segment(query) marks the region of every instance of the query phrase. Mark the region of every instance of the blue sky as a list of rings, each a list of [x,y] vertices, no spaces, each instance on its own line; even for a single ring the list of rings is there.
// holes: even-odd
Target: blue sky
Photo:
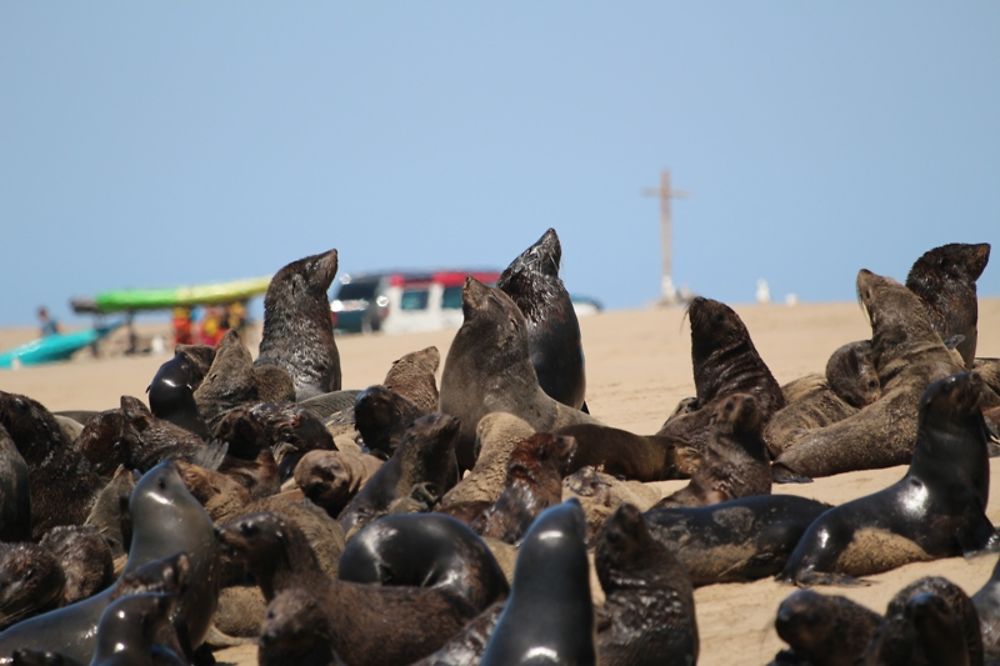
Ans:
[[[855,274],[862,266],[901,279],[919,253],[943,242],[996,242],[1000,223],[1000,4],[993,2],[652,2],[605,3],[548,1],[539,3],[8,2],[0,5],[0,210],[5,285],[0,324],[32,323],[39,303],[66,321],[69,297],[115,288],[183,284],[267,274],[299,256],[337,247],[343,272],[390,267],[503,266],[551,225],[559,231],[564,247],[563,277],[571,291],[595,296],[612,308],[644,306],[659,293],[658,202],[640,195],[665,166],[691,198],[674,203],[674,279],[701,294],[734,303],[752,301],[756,278],[767,278],[776,299],[795,291],[803,301],[853,300]],[[980,280],[980,294],[1000,296],[1000,267],[991,265]]]

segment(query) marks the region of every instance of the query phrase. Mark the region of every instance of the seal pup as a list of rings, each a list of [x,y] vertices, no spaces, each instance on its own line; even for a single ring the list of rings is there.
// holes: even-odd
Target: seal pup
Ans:
[[[174,597],[160,593],[142,593],[128,595],[111,602],[102,614],[97,628],[94,654],[90,662],[91,666],[159,666],[167,664],[180,666],[189,663],[170,648],[159,643],[163,634],[174,632],[169,620],[176,601]]]
[[[925,388],[932,382],[962,370],[931,325],[925,309],[913,292],[893,280],[862,269],[857,276],[858,293],[869,316],[872,328],[872,353],[882,389],[882,397],[854,414],[827,427],[811,430],[798,439],[784,443],[781,454],[774,462],[776,477],[784,470],[811,477],[830,475],[853,470],[886,467],[910,462],[917,435],[917,411]]]
[[[259,393],[251,355],[238,332],[234,330],[228,330],[217,346],[215,356],[207,374],[193,394],[199,413],[213,431],[220,417],[227,411],[244,404],[259,401]]]
[[[325,574],[300,529],[273,514],[265,512],[245,517],[222,528],[218,535],[225,547],[245,561],[269,603],[283,591],[294,589],[309,591],[324,610],[334,631],[331,646],[348,663],[362,663],[376,666],[409,663],[434,652],[484,608],[471,607],[447,590],[431,587],[371,585],[338,580]],[[496,600],[487,599],[486,606]]]
[[[747,497],[702,507],[651,509],[643,514],[651,535],[675,554],[688,571],[692,582],[696,586],[725,582],[741,582],[759,579],[780,572],[806,530],[830,505],[813,500],[789,495],[764,495]]]
[[[113,581],[113,559],[109,545],[95,528],[82,526],[56,526],[44,535],[39,545],[55,557],[65,577],[64,591],[61,605],[67,605],[88,597],[108,587]]]
[[[0,426],[5,428],[28,467],[28,486],[33,539],[38,539],[50,528],[57,525],[82,523],[103,483],[88,461],[68,441],[50,412],[38,402],[26,396],[0,391]]]
[[[976,610],[971,600],[959,587],[942,577],[925,577],[911,583],[898,592],[889,603],[883,620],[877,629],[862,660],[858,662],[867,666],[934,666],[944,664],[970,666],[983,664],[983,647]]]
[[[592,543],[607,521],[622,503],[634,504],[642,510],[649,510],[662,496],[661,492],[637,481],[619,479],[611,475],[589,466],[580,469],[563,479],[563,501],[572,497],[579,501],[585,513],[587,524],[588,542]]]
[[[84,524],[95,529],[108,545],[113,559],[124,555],[131,539],[131,533],[128,516],[128,502],[137,480],[133,472],[120,465],[115,471],[111,479],[98,494]]]
[[[977,612],[980,624],[982,640],[985,656],[990,661],[1000,661],[1000,560],[998,560],[989,580],[971,597]]]
[[[463,323],[452,343],[447,356],[441,382],[440,410],[461,420],[461,432],[457,449],[459,465],[462,470],[471,469],[475,464],[474,447],[476,428],[480,418],[491,412],[508,412],[523,419],[538,432],[551,432],[574,423],[600,423],[588,415],[560,403],[547,395],[541,388],[530,359],[526,321],[519,308],[504,291],[484,285],[469,276],[463,288]]]
[[[775,622],[777,635],[790,646],[790,650],[783,650],[777,655],[773,665],[807,663],[816,666],[853,666],[864,654],[882,619],[881,615],[845,597],[837,595],[823,595],[808,589],[801,589],[790,594],[778,607]]]
[[[374,385],[364,390],[357,396],[354,406],[354,415],[355,427],[362,438],[366,452],[384,459],[391,457],[407,429],[417,418],[436,411],[436,407],[430,410],[425,410],[407,399],[384,386]]]
[[[283,267],[273,276],[264,297],[264,315],[263,330],[256,365],[271,364],[285,369],[292,378],[297,400],[341,389],[341,371],[339,354],[335,343],[327,293],[338,269],[338,253],[333,249],[326,252],[302,258]]]
[[[694,472],[688,485],[658,502],[655,507],[697,506],[716,503],[745,496],[771,494],[771,473],[766,448],[761,435],[762,419],[755,398],[749,394],[736,393],[728,396],[717,404],[712,422],[712,430],[707,441],[702,462]]]
[[[976,282],[988,263],[991,248],[989,243],[970,244],[951,243],[928,250],[914,263],[906,279],[906,287],[919,296],[927,308],[932,324],[944,341],[961,335],[956,347],[968,369],[972,369],[977,343],[978,304]]]
[[[578,320],[570,297],[559,275],[561,256],[561,245],[555,229],[549,228],[537,241],[514,259],[501,275],[496,286],[510,296],[523,314],[526,323],[530,357],[541,388],[545,393],[562,404],[578,409],[584,406],[586,384],[584,367],[585,363]]]
[[[756,399],[763,424],[785,404],[781,388],[757,351],[742,320],[730,307],[718,301],[697,296],[690,303],[687,313],[691,326],[692,361],[697,401],[674,416],[668,418],[656,434],[676,441],[677,448],[689,451],[686,455],[677,454],[677,466],[683,474],[690,475],[697,466],[711,427],[711,421],[717,402],[734,393],[748,393]]]
[[[600,663],[609,665],[664,664],[682,666],[696,664],[699,651],[699,642],[692,585],[686,571],[673,554],[650,536],[640,511],[634,505],[622,504],[610,518],[598,536],[595,551],[595,568],[606,599],[597,614],[597,645]]]
[[[100,616],[127,575],[143,565],[183,551],[190,560],[190,582],[181,594],[175,612],[175,622],[181,623],[192,645],[199,645],[207,632],[217,599],[217,546],[212,522],[196,499],[187,491],[173,464],[168,460],[144,474],[130,497],[129,512],[132,517],[133,537],[123,575],[112,587],[81,601],[20,622],[0,632],[0,657],[9,657],[15,649],[52,650],[83,663],[90,659]]]
[[[173,358],[167,361],[160,366],[147,389],[150,411],[158,418],[166,420],[193,433],[204,440],[209,440],[211,436],[205,423],[199,414],[193,393],[204,377],[208,368],[200,363],[201,359],[188,351],[190,348],[181,347],[176,350]]]
[[[881,384],[872,354],[872,344],[870,340],[847,343],[835,350],[828,360],[825,370],[825,377],[828,385],[838,397],[850,405],[860,409],[876,401],[881,395]]]
[[[481,666],[492,666],[531,663],[533,659],[584,665],[596,663],[593,607],[591,599],[588,563],[585,542],[586,527],[583,513],[577,501],[571,500],[549,508],[539,515],[525,536],[518,553],[511,594],[486,647]]]
[[[885,489],[830,509],[817,519],[804,534],[780,576],[781,580],[799,583],[828,583],[888,570],[909,562],[953,556],[981,549],[993,541],[994,529],[985,513],[989,487],[989,474],[985,426],[979,405],[983,383],[974,373],[960,373],[937,381],[928,386],[921,400],[917,440],[909,470],[902,479]]]
[[[313,450],[307,453],[301,458],[294,471],[294,478],[296,483],[306,497],[326,511],[331,517],[336,518],[348,503],[377,471],[382,466],[383,461],[369,454],[340,451]]]
[[[61,606],[63,602],[66,579],[58,560],[47,548],[31,543],[0,544],[0,628],[5,628],[22,620]]]
[[[335,666],[342,663],[332,648],[334,630],[326,613],[317,597],[306,590],[294,588],[278,593],[267,608],[259,637],[258,666],[285,666],[289,664],[300,666]]]
[[[0,541],[5,542],[27,541],[31,535],[31,516],[29,472],[27,464],[4,426],[0,424],[0,499]]]
[[[554,434],[574,437],[577,443],[577,451],[567,472],[571,473],[588,466],[603,468],[605,472],[627,479],[645,482],[679,478],[679,472],[676,465],[676,453],[673,441],[668,437],[638,435],[621,429],[590,423],[567,426],[556,430]]]
[[[395,509],[394,504],[412,497],[425,504],[427,509],[458,481],[458,470],[454,451],[460,425],[456,418],[443,414],[432,414],[417,419],[407,431],[395,454],[381,466],[343,510],[338,520],[346,534]]]
[[[372,584],[434,587],[448,591],[472,606],[483,609],[490,601],[505,597],[509,590],[507,579],[487,545],[465,524],[449,516],[436,513],[421,514],[397,514],[382,517],[359,530],[347,544],[341,556],[338,575],[341,580]]]
[[[576,451],[576,441],[571,437],[537,433],[514,447],[507,469],[507,484],[499,499],[470,523],[477,534],[515,545],[526,532],[538,514],[548,507],[559,503],[562,498],[562,485],[563,473]]]
[[[421,350],[409,353],[393,362],[382,384],[391,391],[404,397],[426,413],[437,411],[439,400],[439,393],[436,382],[436,374],[440,364],[440,353],[436,346],[430,346]]]

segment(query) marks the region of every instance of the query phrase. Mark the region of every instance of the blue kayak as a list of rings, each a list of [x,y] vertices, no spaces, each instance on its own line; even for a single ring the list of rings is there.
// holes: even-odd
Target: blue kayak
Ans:
[[[51,335],[34,340],[4,352],[0,353],[0,368],[10,368],[16,363],[23,365],[34,365],[69,359],[75,352],[103,338],[121,324],[114,325],[99,327],[68,333]]]

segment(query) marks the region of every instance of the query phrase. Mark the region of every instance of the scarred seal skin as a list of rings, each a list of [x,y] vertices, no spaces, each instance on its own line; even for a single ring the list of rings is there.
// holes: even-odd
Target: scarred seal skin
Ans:
[[[504,271],[497,282],[497,287],[509,295],[525,317],[531,361],[543,392],[563,404],[579,410],[584,404],[586,388],[584,361],[579,324],[568,292],[559,276],[561,257],[561,245],[555,229],[549,228],[538,241],[521,253]]]
[[[924,577],[910,584],[897,593],[889,603],[883,620],[877,629],[862,660],[857,662],[866,666],[927,666],[949,664],[973,666],[983,664],[983,647],[976,609],[969,597],[958,587],[943,577]]]
[[[780,572],[805,531],[831,505],[791,495],[766,495],[746,497],[703,507],[687,508],[651,509],[643,514],[652,536],[675,554],[688,571],[695,586],[726,582],[737,582],[754,580]]]
[[[937,381],[928,386],[921,400],[917,440],[911,464],[905,476],[890,487],[831,509],[818,518],[802,538],[780,576],[782,580],[802,583],[838,581],[845,576],[861,576],[888,570],[909,562],[952,556],[981,549],[992,541],[994,528],[985,514],[989,485],[985,426],[979,404],[982,394],[982,381],[974,373],[960,373]]]
[[[339,576],[341,580],[365,583],[435,587],[450,591],[474,607],[484,607],[487,601],[505,597],[509,589],[506,578],[486,544],[464,523],[443,514],[397,514],[383,517],[360,530],[348,543],[340,559]]]
[[[933,326],[945,341],[962,336],[956,347],[968,369],[972,369],[978,337],[978,306],[976,282],[988,263],[991,248],[989,243],[970,244],[960,243],[951,243],[928,250],[914,263],[906,279],[906,287],[919,296],[926,306]]]
[[[286,265],[273,276],[264,299],[264,323],[258,358],[254,365],[272,364],[286,370],[293,380],[297,400],[341,389],[341,371],[339,354],[335,343],[327,293],[338,269],[338,253],[332,249],[324,253],[308,256]]]
[[[463,289],[463,325],[456,334],[448,353],[441,382],[440,410],[461,420],[461,434],[457,449],[459,465],[462,470],[471,469],[475,462],[474,446],[477,426],[481,418],[491,412],[507,412],[523,419],[537,432],[553,432],[562,427],[578,423],[601,423],[588,415],[562,404],[545,394],[539,385],[537,376],[531,362],[525,317],[508,295],[499,289],[488,287],[469,276]]]
[[[682,473],[690,475],[699,463],[698,455],[702,453],[711,429],[711,422],[717,402],[735,393],[747,393],[756,399],[762,422],[766,424],[770,417],[785,404],[781,388],[757,351],[742,320],[730,307],[718,301],[697,296],[691,301],[687,312],[691,325],[692,362],[696,392],[696,402],[690,404],[667,419],[657,434],[675,441],[677,446],[693,449],[693,456],[678,455],[678,465]]]
[[[595,552],[597,574],[606,596],[605,604],[599,609],[597,642],[601,665],[667,664],[671,666],[686,666],[697,662],[699,643],[692,586],[687,572],[672,553],[651,537],[641,514],[635,506],[623,503],[607,522],[598,537]]]
[[[542,658],[548,662],[586,665],[596,663],[594,624],[585,541],[586,526],[582,510],[576,500],[572,499],[548,509],[540,514],[526,535],[519,550],[511,594],[490,639],[481,662],[482,666],[505,666],[511,664],[531,663],[533,658]]]
[[[218,556],[213,524],[198,501],[187,491],[173,464],[166,461],[146,473],[135,487],[130,500],[133,534],[128,560],[122,578],[143,565],[183,551],[188,555],[190,563],[190,583],[180,596],[175,612],[176,622],[182,624],[192,644],[198,646],[207,632],[217,602],[218,584],[216,570]],[[17,648],[54,651],[86,664],[91,658],[98,621],[121,583],[120,579],[115,585],[89,598],[16,624],[0,633],[0,664]]]
[[[893,280],[862,269],[857,276],[858,293],[868,313],[872,328],[872,355],[882,388],[882,397],[855,414],[826,427],[808,431],[802,436],[779,447],[783,452],[775,461],[775,467],[811,477],[830,475],[848,471],[886,467],[910,462],[917,433],[917,412],[923,392],[931,382],[961,371],[961,366],[941,341],[918,297],[908,289]]]
[[[776,613],[775,628],[779,636],[790,646],[790,650],[782,650],[772,664],[796,664],[805,662],[817,666],[852,666],[861,658],[882,619],[879,614],[840,595],[823,595],[808,589],[794,591],[781,603]]]

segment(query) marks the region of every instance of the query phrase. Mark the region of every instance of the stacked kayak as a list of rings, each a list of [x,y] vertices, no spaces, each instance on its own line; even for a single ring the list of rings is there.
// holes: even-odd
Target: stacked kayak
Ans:
[[[0,368],[8,368],[18,365],[34,365],[69,359],[75,352],[103,338],[121,324],[115,324],[68,333],[46,336],[24,344],[4,352],[0,353]]]
[[[76,312],[108,313],[164,309],[202,305],[222,304],[245,300],[265,292],[270,282],[270,276],[225,282],[157,289],[131,289],[108,291],[97,294],[93,299],[74,299],[71,303]]]

